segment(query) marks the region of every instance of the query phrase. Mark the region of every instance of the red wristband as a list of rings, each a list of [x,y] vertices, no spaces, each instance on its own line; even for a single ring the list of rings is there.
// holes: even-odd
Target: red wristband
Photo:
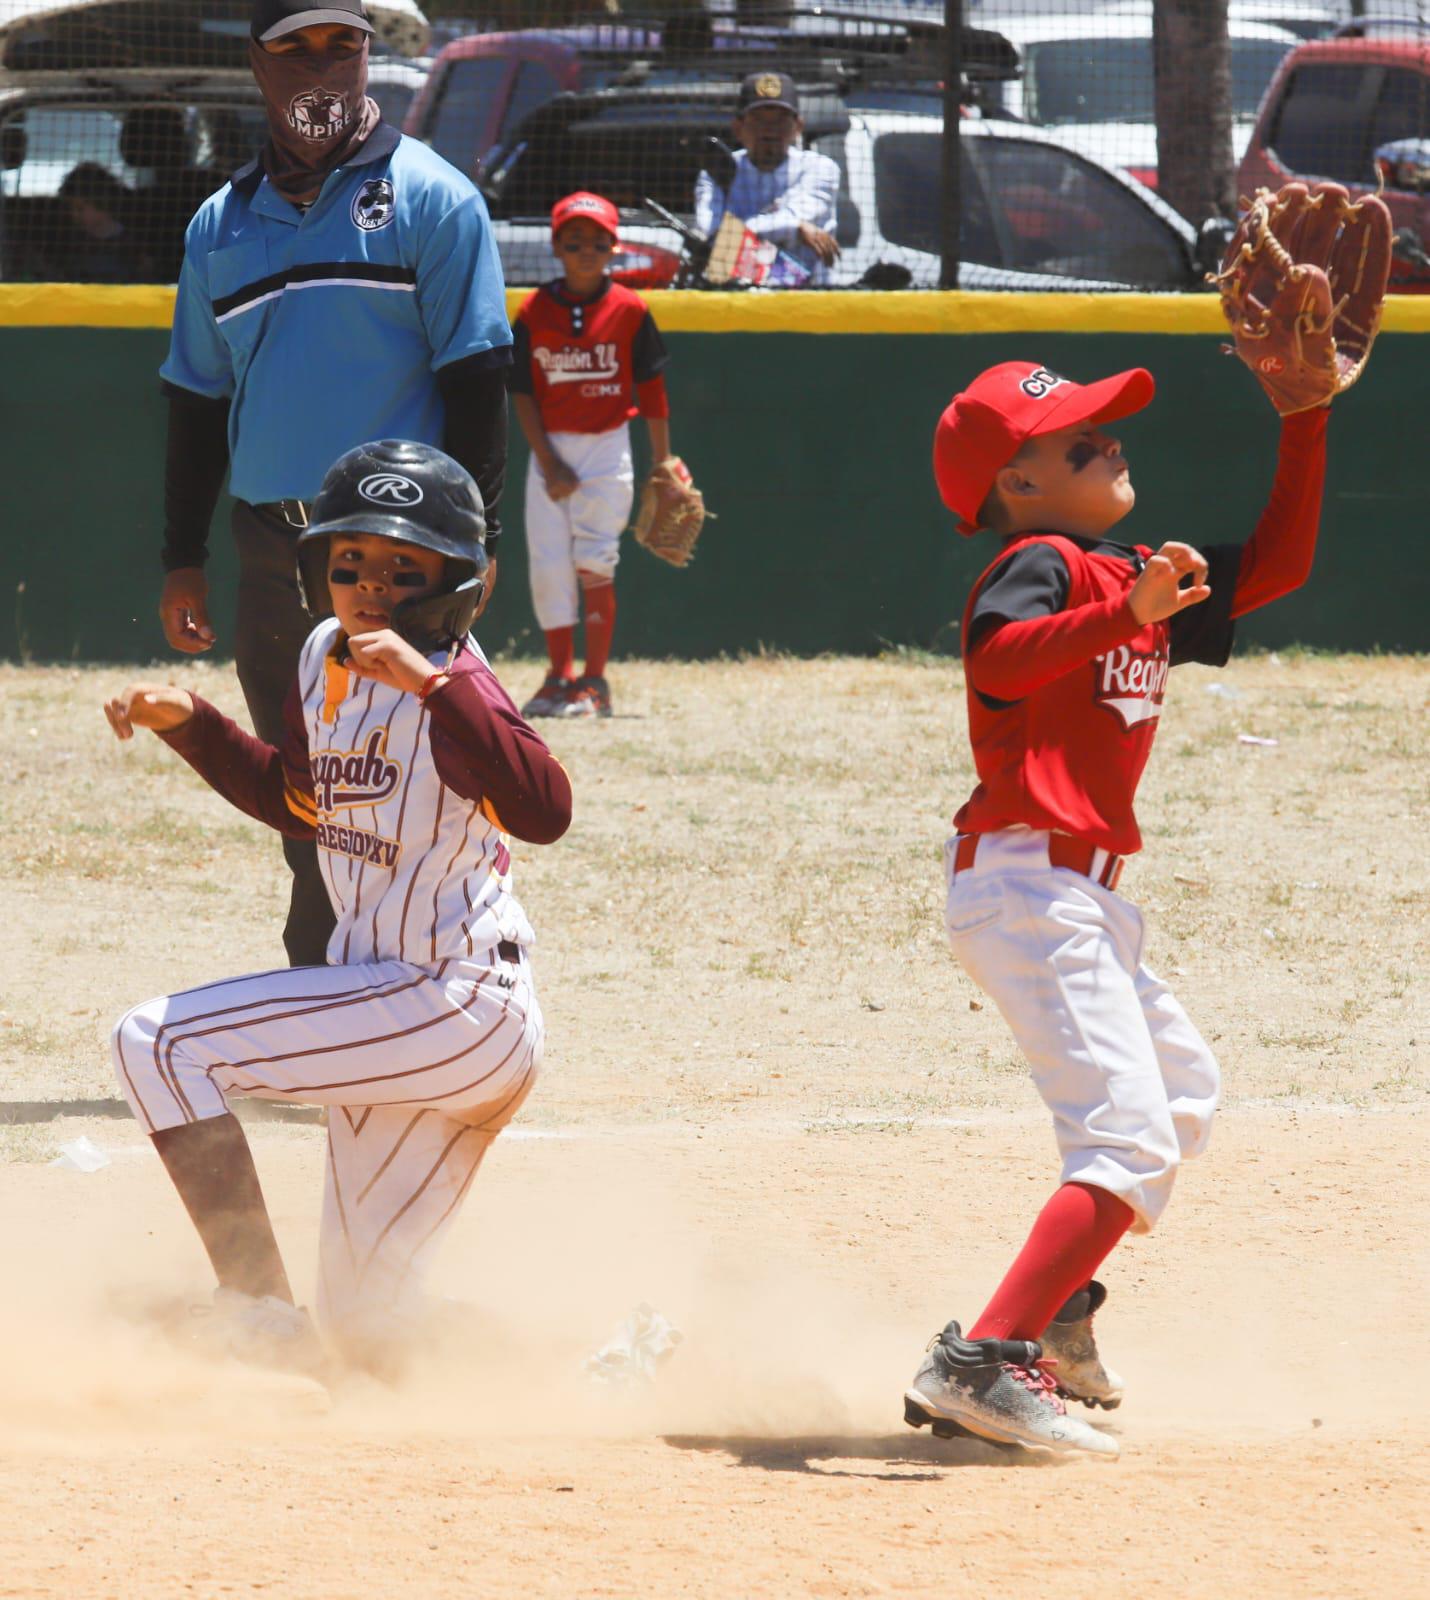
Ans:
[[[419,701],[424,701],[433,690],[441,681],[445,680],[448,675],[444,670],[431,673],[416,692]]]

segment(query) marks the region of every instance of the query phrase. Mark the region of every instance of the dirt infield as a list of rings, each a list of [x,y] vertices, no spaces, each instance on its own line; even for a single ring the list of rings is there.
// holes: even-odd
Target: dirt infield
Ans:
[[[0,1273],[9,1290],[0,1347],[0,1595],[66,1596],[715,1595],[1292,1596],[1414,1594],[1430,1583],[1418,1355],[1427,1338],[1425,917],[1426,667],[1422,661],[1288,656],[1178,672],[1140,805],[1148,847],[1122,886],[1150,915],[1151,956],[1221,1054],[1229,1093],[1210,1153],[1183,1173],[1164,1227],[1113,1256],[1100,1338],[1129,1383],[1119,1463],[1053,1463],[904,1429],[898,1399],[926,1338],[949,1316],[973,1316],[1056,1175],[1047,1125],[1002,1028],[943,951],[937,865],[948,813],[969,786],[957,669],[926,659],[621,666],[616,720],[552,730],[577,791],[577,822],[554,850],[517,849],[519,889],[542,938],[536,967],[551,1037],[544,1082],[485,1167],[440,1270],[440,1287],[470,1307],[424,1375],[402,1390],[340,1393],[210,1362],[164,1329],[153,1308],[205,1290],[202,1255],[133,1122],[102,1115],[41,1121],[54,1101],[114,1097],[104,1038],[123,1007],[155,992],[280,961],[281,890],[273,845],[149,739],[121,748],[105,734],[97,703],[121,673],[0,668],[0,729],[13,764],[6,790],[0,1098],[32,1121],[0,1128]],[[315,1125],[253,1125],[254,1146],[298,1287],[310,1291],[323,1135]],[[678,1322],[686,1339],[649,1392],[608,1393],[582,1376],[581,1360],[642,1299]],[[89,1176],[46,1165],[59,1147],[85,1133],[112,1161]],[[230,673],[213,667],[175,675],[234,711],[242,704]],[[539,674],[520,662],[506,674],[519,696]]]

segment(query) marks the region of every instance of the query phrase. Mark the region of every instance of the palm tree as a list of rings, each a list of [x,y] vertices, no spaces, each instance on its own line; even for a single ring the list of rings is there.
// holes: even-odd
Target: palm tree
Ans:
[[[1234,168],[1231,135],[1230,55],[1226,0],[1154,0],[1153,27],[1156,120],[1158,131],[1158,184],[1160,195],[1196,225],[1214,214],[1235,215]]]

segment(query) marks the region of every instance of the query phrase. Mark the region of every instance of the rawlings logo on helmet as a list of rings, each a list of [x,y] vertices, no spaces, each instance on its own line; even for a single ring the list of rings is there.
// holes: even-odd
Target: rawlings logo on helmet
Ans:
[[[319,87],[304,91],[290,102],[287,111],[287,118],[291,126],[304,139],[317,144],[335,138],[350,121],[344,99],[341,94]]]
[[[419,504],[425,498],[421,486],[406,476],[393,472],[382,472],[368,475],[359,482],[357,489],[360,496],[371,503],[384,506],[409,507]]]

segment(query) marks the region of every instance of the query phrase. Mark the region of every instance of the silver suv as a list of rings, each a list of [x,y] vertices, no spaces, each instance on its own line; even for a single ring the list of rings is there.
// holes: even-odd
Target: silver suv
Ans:
[[[171,283],[178,275],[185,226],[198,205],[250,157],[267,133],[262,105],[247,62],[250,0],[210,0],[166,9],[161,30],[154,8],[116,0],[6,0],[0,12],[0,279]],[[367,10],[385,46],[419,51],[426,45],[427,23],[414,0],[368,0]],[[412,67],[401,66],[389,84],[390,65],[374,61],[374,97],[415,89]]]

